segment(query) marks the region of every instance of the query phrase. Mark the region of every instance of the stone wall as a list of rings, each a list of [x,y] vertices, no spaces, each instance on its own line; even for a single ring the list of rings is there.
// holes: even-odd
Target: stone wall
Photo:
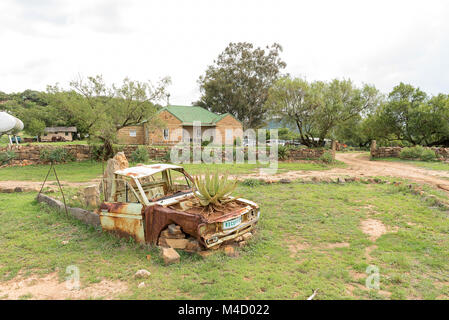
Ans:
[[[290,160],[294,160],[315,159],[319,159],[323,154],[327,152],[331,152],[332,155],[335,160],[335,151],[333,150],[317,149],[293,149],[291,150],[290,150],[288,159]]]
[[[401,147],[380,147],[376,148],[372,148],[371,151],[371,156],[374,158],[390,158],[388,157],[398,158],[402,149]]]
[[[51,149],[62,148],[66,150],[74,156],[77,161],[81,161],[90,159],[90,147],[87,145],[71,145],[57,146],[31,145],[14,145],[10,147],[0,147],[0,153],[5,152],[9,150],[14,152],[16,156],[14,160],[11,161],[10,165],[18,165],[39,164],[44,162],[40,158],[41,151],[45,149]]]
[[[37,145],[15,145],[11,147],[0,147],[0,153],[10,150],[14,151],[16,158],[11,161],[10,165],[20,165],[41,164],[45,162],[40,159],[41,151],[47,149],[63,148],[73,155],[77,162],[91,159],[91,151],[89,145]],[[331,152],[335,159],[335,151],[331,150],[317,149],[307,149],[299,148],[297,149],[291,149],[287,160],[293,161],[298,160],[318,159],[326,152]],[[168,152],[170,152],[171,146],[160,147],[144,146],[147,150],[149,154],[149,158],[153,160],[159,160],[165,157]],[[119,147],[117,151],[123,151],[128,159],[131,159],[131,154],[140,146],[132,145],[126,145],[128,146]],[[225,159],[225,152],[223,149],[222,159]],[[269,155],[269,151],[267,149],[267,155]],[[449,150],[445,152],[448,154]]]
[[[395,158],[399,158],[401,153],[402,147],[377,147],[375,141],[373,141],[371,145],[371,156],[374,158],[388,158],[390,157]],[[449,160],[449,148],[437,147],[431,147],[430,149],[434,151],[439,159],[443,161],[445,161]]]

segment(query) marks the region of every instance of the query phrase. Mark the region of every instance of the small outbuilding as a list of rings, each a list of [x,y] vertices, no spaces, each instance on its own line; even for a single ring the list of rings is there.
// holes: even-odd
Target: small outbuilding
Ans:
[[[72,141],[77,131],[77,127],[47,127],[44,129],[44,133],[41,137],[41,141],[44,142],[68,141]]]

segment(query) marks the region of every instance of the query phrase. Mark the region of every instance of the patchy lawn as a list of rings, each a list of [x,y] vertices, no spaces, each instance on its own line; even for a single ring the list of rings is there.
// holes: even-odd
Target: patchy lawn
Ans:
[[[406,160],[398,158],[374,158],[371,160],[376,161],[382,161],[399,162],[412,165],[418,167],[420,167],[431,170],[445,171],[449,171],[449,163],[445,162],[437,161],[428,161],[410,160]]]
[[[297,183],[262,185],[251,188],[240,185],[236,193],[258,202],[261,207],[261,218],[255,239],[246,247],[239,250],[239,257],[230,258],[219,252],[203,260],[200,256],[181,252],[181,264],[164,266],[157,249],[138,245],[129,240],[119,239],[57,213],[34,201],[35,194],[0,194],[0,287],[18,275],[23,278],[36,274],[43,276],[56,273],[63,282],[67,265],[76,265],[80,270],[82,289],[98,286],[101,280],[122,284],[127,290],[118,291],[113,295],[108,293],[104,297],[150,299],[306,299],[314,289],[319,289],[316,299],[449,299],[449,224],[448,213],[425,202],[419,196],[411,194],[407,188],[390,185],[371,185],[360,183],[332,184],[305,184]],[[378,266],[380,273],[380,291],[365,288],[366,270],[369,265]],[[138,280],[132,277],[138,269],[148,269],[151,273],[150,279]],[[32,294],[24,293],[22,299],[33,298]],[[136,287],[142,280],[147,284],[144,288]],[[148,262],[146,255],[152,256]]]
[[[101,177],[103,170],[103,165],[101,162],[89,161],[83,161],[56,165],[56,169],[58,176],[61,181],[74,182],[87,182],[93,179]],[[49,169],[49,165],[31,165],[23,167],[9,167],[0,169],[0,181],[14,180],[17,181],[43,181]],[[268,166],[260,164],[212,164],[208,165],[200,164],[185,164],[181,166],[184,166],[190,174],[199,174],[205,172],[205,170],[217,170],[231,174],[247,174],[256,172],[258,168]],[[317,161],[301,161],[303,162],[279,163],[279,172],[304,170],[304,171],[327,170],[336,167],[344,167],[344,163],[338,162],[330,165]],[[55,180],[53,173],[48,179]],[[135,165],[131,163],[130,166]]]

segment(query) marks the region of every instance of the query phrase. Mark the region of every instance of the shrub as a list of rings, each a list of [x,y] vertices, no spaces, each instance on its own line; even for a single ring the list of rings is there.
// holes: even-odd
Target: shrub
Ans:
[[[8,163],[12,162],[10,161],[16,158],[16,155],[14,151],[7,151],[5,152],[1,152],[0,155],[0,165],[10,164]]]
[[[164,155],[160,160],[164,162],[168,162],[167,163],[171,161],[171,156],[170,151],[167,151]]]
[[[425,161],[431,161],[436,159],[437,158],[436,154],[433,150],[420,146],[417,146],[413,147],[406,147],[401,150],[399,158],[404,159],[419,159]]]
[[[42,149],[40,152],[40,159],[47,162],[52,162],[57,163],[75,161],[75,156],[62,147],[57,147],[59,148],[49,149]]]
[[[242,185],[249,187],[256,187],[261,185],[263,183],[259,180],[250,178],[251,179],[245,179],[242,183]]]
[[[290,150],[288,146],[284,146],[280,145],[278,147],[278,156],[280,160],[286,160],[288,158],[290,151]]]
[[[329,164],[334,163],[334,161],[335,161],[332,153],[328,151],[327,151],[323,153],[319,159],[323,162]]]
[[[148,150],[143,146],[138,146],[138,148],[132,152],[131,157],[131,159],[133,162],[144,163],[149,161],[149,157]]]
[[[107,160],[105,154],[104,150],[104,146],[100,144],[91,144],[90,147],[90,155],[91,159],[96,161]]]

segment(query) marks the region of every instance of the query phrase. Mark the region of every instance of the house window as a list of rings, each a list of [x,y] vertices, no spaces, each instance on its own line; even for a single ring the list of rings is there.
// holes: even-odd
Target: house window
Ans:
[[[67,132],[65,132],[65,136],[68,136],[70,134]]]
[[[136,137],[136,130],[130,130],[129,135],[132,137]]]
[[[163,133],[164,140],[168,140],[169,138],[169,129],[165,129],[164,128]]]

